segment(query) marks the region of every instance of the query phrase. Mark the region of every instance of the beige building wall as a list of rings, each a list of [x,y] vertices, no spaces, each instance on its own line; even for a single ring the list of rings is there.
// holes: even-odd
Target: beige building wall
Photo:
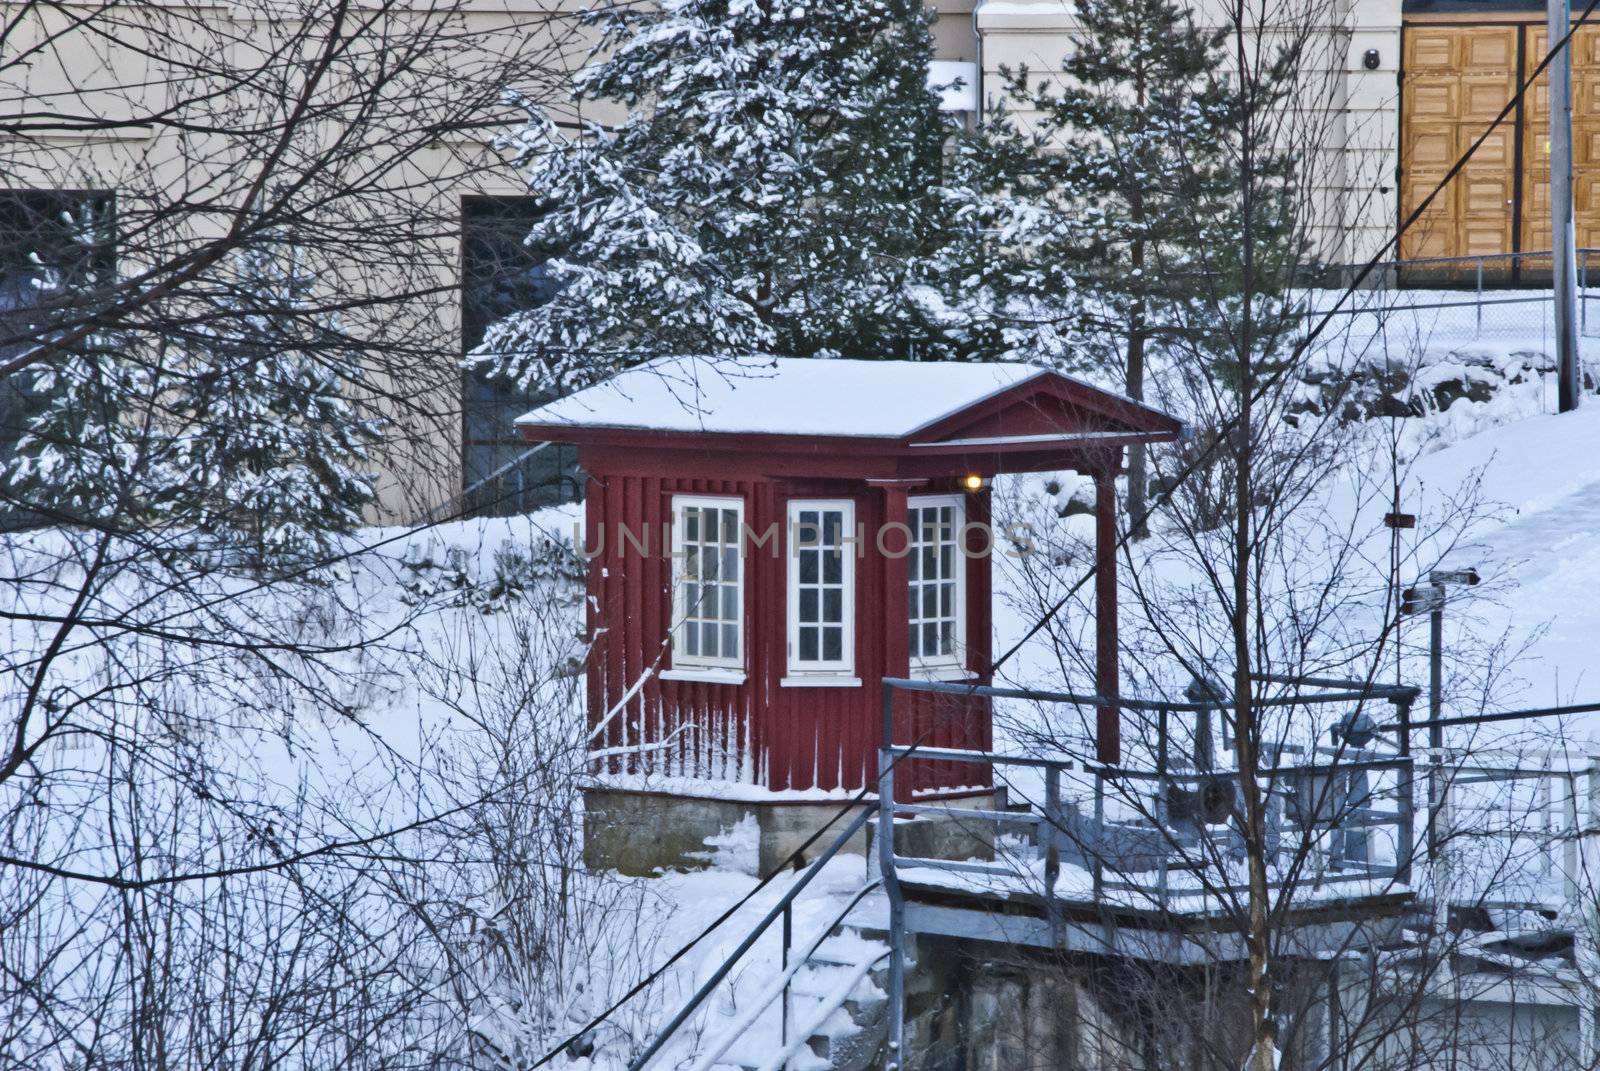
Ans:
[[[96,123],[137,119],[179,103],[185,91],[151,57],[192,49],[195,57],[248,68],[296,28],[269,0],[240,5],[169,2],[134,7],[30,6],[11,48],[50,39],[26,64],[0,62],[0,90],[16,106],[65,116],[58,129],[0,142],[0,189],[114,189],[129,212],[158,212],[162,198],[229,207],[253,165],[257,143],[230,135],[230,124],[249,124],[252,116],[236,99],[213,109],[218,131],[186,131],[163,123],[95,129]],[[517,122],[518,112],[498,104],[485,110],[482,125],[400,152],[408,124],[396,118],[388,141],[371,132],[351,164],[372,163],[368,201],[342,200],[329,216],[351,236],[342,262],[322,265],[325,280],[348,291],[387,286],[425,296],[386,311],[370,330],[412,347],[399,383],[388,370],[376,387],[397,397],[394,428],[381,460],[381,507],[375,520],[411,520],[449,504],[462,487],[459,297],[461,198],[477,194],[514,195],[527,192],[489,143],[495,132]],[[1400,0],[1339,0],[1319,29],[1327,46],[1318,61],[1314,120],[1326,129],[1317,157],[1314,231],[1322,257],[1339,263],[1362,259],[1389,237],[1395,218]],[[573,17],[585,0],[465,0],[453,14],[446,47],[395,86],[396,95],[463,95],[513,71],[539,71],[518,83],[568,121],[616,119],[614,115],[576,115],[564,87],[587,53],[588,41]],[[1074,26],[1069,5],[1061,0],[935,0],[936,79],[970,83],[947,97],[947,108],[975,111],[1001,92],[1000,67],[1026,65],[1042,75],[1058,70]],[[227,218],[196,210],[181,222],[198,238]],[[335,145],[344,127],[334,114],[316,135]],[[1375,71],[1361,65],[1368,48],[1379,53]],[[9,20],[23,9],[0,2]],[[110,10],[118,15],[111,33],[103,21]],[[409,229],[396,223],[408,216],[420,222]],[[163,236],[169,249],[183,234]],[[314,152],[315,138],[295,150]],[[363,62],[382,65],[376,52]]]
[[[459,292],[461,199],[475,194],[520,195],[528,192],[489,142],[521,116],[498,100],[506,81],[550,106],[562,120],[580,120],[564,89],[588,50],[587,36],[573,17],[581,0],[465,0],[442,16],[387,9],[380,34],[331,69],[318,101],[334,103],[324,121],[303,125],[273,179],[351,188],[311,213],[329,227],[333,245],[310,254],[334,305],[367,296],[381,299],[368,310],[347,307],[339,317],[353,335],[376,339],[393,354],[374,368],[374,390],[391,398],[392,428],[379,454],[380,502],[374,521],[412,520],[449,503],[461,490],[462,403]],[[255,92],[236,91],[200,104],[207,84],[226,84],[225,70],[261,72],[263,100],[298,83],[316,56],[277,0],[255,0],[247,4],[0,5],[5,18],[18,24],[0,66],[0,93],[16,111],[61,117],[51,130],[38,119],[26,138],[0,139],[0,190],[110,190],[118,197],[120,271],[134,274],[219,234],[241,203],[270,140],[249,135]],[[393,81],[382,90],[356,89],[359,72],[382,72]],[[212,75],[184,84],[185,68],[208,67]],[[372,7],[352,4],[349,19],[377,18]],[[363,97],[380,101],[370,116],[359,114]],[[433,140],[418,135],[447,112]],[[432,32],[417,29],[431,17],[439,24]]]
[[[1335,0],[1311,8],[1304,2],[1268,5],[1269,19],[1306,20],[1315,43],[1300,82],[1298,114],[1289,125],[1295,142],[1316,147],[1309,157],[1308,230],[1319,258],[1331,263],[1349,263],[1365,259],[1381,248],[1394,231],[1399,104],[1400,0]],[[1067,0],[980,0],[975,19],[980,41],[985,102],[1003,95],[1002,68],[1026,68],[1040,79],[1055,77],[1071,46],[1075,22]],[[1196,0],[1196,21],[1214,28],[1228,25],[1219,0]],[[1377,51],[1377,68],[1368,70],[1362,63],[1369,48]],[[1293,31],[1265,27],[1267,40]]]

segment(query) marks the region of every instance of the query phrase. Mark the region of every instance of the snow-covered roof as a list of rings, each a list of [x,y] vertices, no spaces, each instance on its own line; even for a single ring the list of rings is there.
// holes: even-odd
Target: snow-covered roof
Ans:
[[[516,424],[659,431],[896,438],[906,436],[1021,382],[1053,372],[1023,363],[963,363],[757,357],[675,357],[658,359],[522,415]]]

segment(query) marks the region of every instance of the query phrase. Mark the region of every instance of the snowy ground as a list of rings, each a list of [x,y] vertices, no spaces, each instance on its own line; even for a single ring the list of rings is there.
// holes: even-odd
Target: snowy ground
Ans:
[[[1476,565],[1488,582],[1451,605],[1447,642],[1465,643],[1496,635],[1508,649],[1524,649],[1495,699],[1512,706],[1600,697],[1600,540],[1600,403],[1571,415],[1554,415],[1553,383],[1542,375],[1487,402],[1458,401],[1446,410],[1397,422],[1402,439],[1419,455],[1406,470],[1400,496],[1406,508],[1425,516],[1452,500],[1464,484],[1477,483],[1482,515],[1467,539],[1447,556],[1446,565]],[[1429,312],[1426,324],[1413,323],[1406,352],[1417,367],[1504,362],[1543,352],[1543,339],[1527,339],[1524,329],[1475,336],[1472,309]],[[716,870],[660,878],[661,891],[680,908],[666,916],[657,959],[750,887],[748,867],[725,855]],[[716,965],[791,880],[788,874],[765,890],[674,970],[670,988],[684,995]],[[866,876],[860,860],[837,861],[801,900],[797,933],[839,908]],[[727,1017],[749,1000],[776,968],[777,941],[769,934],[713,1003]],[[997,651],[1008,649],[1032,620],[1013,590],[999,592]],[[1019,658],[1012,679],[1047,683],[1060,666],[1048,653]],[[1413,626],[1406,638],[1406,678],[1425,684],[1421,629]],[[769,1052],[778,1026],[776,1016],[769,1013],[740,1052]],[[1345,524],[1352,502],[1335,492],[1329,496],[1329,526]],[[1592,719],[1565,725],[1579,746],[1600,736]],[[1063,526],[1087,536],[1087,516],[1062,520]],[[1373,535],[1372,561],[1387,560],[1381,537]],[[1015,568],[998,570],[1005,583],[1020,584],[1023,576]],[[870,898],[855,913],[869,920],[879,908]],[[1392,318],[1385,326],[1392,354],[1399,327]],[[1055,497],[1064,500],[1073,494],[1070,477]],[[1585,348],[1600,359],[1600,342],[1586,341]],[[1018,780],[1021,792],[1038,788]],[[1063,881],[1085,877],[1074,870]]]
[[[1477,566],[1488,582],[1450,607],[1448,643],[1493,635],[1520,654],[1495,698],[1506,707],[1600,698],[1600,405],[1593,395],[1577,414],[1555,415],[1550,377],[1540,375],[1486,403],[1461,399],[1444,411],[1399,421],[1403,437],[1419,455],[1406,471],[1400,497],[1406,509],[1425,515],[1474,482],[1486,506],[1483,517],[1446,563]],[[485,645],[509,643],[498,609],[522,597],[506,571],[504,551],[569,536],[579,512],[569,507],[524,518],[457,523],[410,535],[385,530],[360,533],[366,543],[399,537],[349,582],[377,620],[406,600],[428,599],[430,607],[375,666],[362,729],[324,725],[323,745],[341,752],[335,762],[313,751],[296,751],[270,735],[244,761],[296,792],[309,783],[347,778],[367,791],[361,829],[405,812],[406,795],[381,784],[390,763],[362,753],[373,745],[368,728],[407,760],[475,731],[456,707],[406,675],[416,652],[467,659]],[[651,895],[662,907],[630,943],[630,972],[657,966],[756,884],[749,849],[736,835],[713,851],[713,869],[650,879]],[[1376,338],[1420,368],[1454,364],[1488,367],[1548,351],[1543,333],[1517,329],[1478,331],[1471,308],[1405,314],[1410,326],[1389,317],[1380,333],[1374,316],[1367,339],[1347,335],[1344,353],[1369,353]],[[705,978],[796,878],[785,873],[691,951],[621,1019],[634,1046]],[[754,949],[697,1019],[688,1039],[727,1023],[773,979],[782,953],[776,926]],[[797,902],[794,919],[797,945],[811,937],[861,889],[869,874],[859,857],[840,857]],[[1015,568],[1001,568],[996,650],[1006,651],[1032,620],[1016,587],[1024,578]],[[761,1016],[733,1055],[752,1063],[773,1053],[781,1022],[775,1008]],[[633,979],[590,979],[590,996],[569,1004],[567,1024],[576,1027]],[[1059,680],[1059,665],[1047,654],[1019,659],[1008,678],[1038,684]],[[1409,680],[1424,683],[1416,653],[1422,630],[1412,627],[1404,670]],[[881,917],[881,901],[868,895],[850,917],[866,926]],[[1593,718],[1565,726],[1580,745],[1600,738]],[[1327,523],[1338,527],[1353,506],[1332,492]],[[602,1052],[569,1066],[610,1068],[612,1048],[599,1036]],[[1086,535],[1087,517],[1060,520],[1062,527]],[[1600,340],[1585,340],[1586,353],[1600,361]],[[1063,501],[1075,492],[1069,479],[1054,495]],[[581,607],[574,599],[565,610],[576,624]],[[1381,563],[1387,551],[1375,544],[1368,557]],[[13,633],[14,650],[33,641]],[[552,642],[549,651],[582,654]]]

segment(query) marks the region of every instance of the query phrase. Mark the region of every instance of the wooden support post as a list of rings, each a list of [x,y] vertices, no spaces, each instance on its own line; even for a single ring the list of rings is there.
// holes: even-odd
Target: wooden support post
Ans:
[[[908,595],[908,562],[904,551],[909,545],[908,508],[908,490],[920,485],[921,481],[889,480],[868,480],[880,493],[882,534],[877,542],[868,536],[868,553],[877,553],[880,545],[887,551],[883,556],[881,603],[887,610],[884,621],[882,677],[906,678],[910,675],[909,650],[909,619],[906,611]],[[907,776],[899,779],[901,802],[909,801],[914,778]],[[912,743],[913,729],[903,724],[899,727],[902,737],[901,743]],[[889,736],[878,742],[881,748],[897,743]]]
[[[1116,503],[1114,469],[1106,469],[1094,475],[1096,490],[1096,537],[1095,541],[1096,567],[1096,693],[1112,700],[1119,694],[1116,549]],[[1121,761],[1119,708],[1112,702],[1100,707],[1097,716],[1097,760],[1103,764],[1116,765]]]

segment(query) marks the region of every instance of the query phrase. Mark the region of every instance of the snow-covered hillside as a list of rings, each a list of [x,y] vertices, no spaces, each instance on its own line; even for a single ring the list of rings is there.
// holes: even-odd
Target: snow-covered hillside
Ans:
[[[1600,699],[1600,504],[1600,401],[1589,395],[1587,406],[1574,413],[1538,415],[1483,432],[1418,459],[1408,476],[1403,501],[1433,503],[1475,480],[1485,501],[1498,507],[1447,560],[1450,565],[1477,566],[1486,582],[1466,606],[1480,623],[1508,628],[1513,646],[1525,647],[1519,675],[1525,679],[1518,706]]]

